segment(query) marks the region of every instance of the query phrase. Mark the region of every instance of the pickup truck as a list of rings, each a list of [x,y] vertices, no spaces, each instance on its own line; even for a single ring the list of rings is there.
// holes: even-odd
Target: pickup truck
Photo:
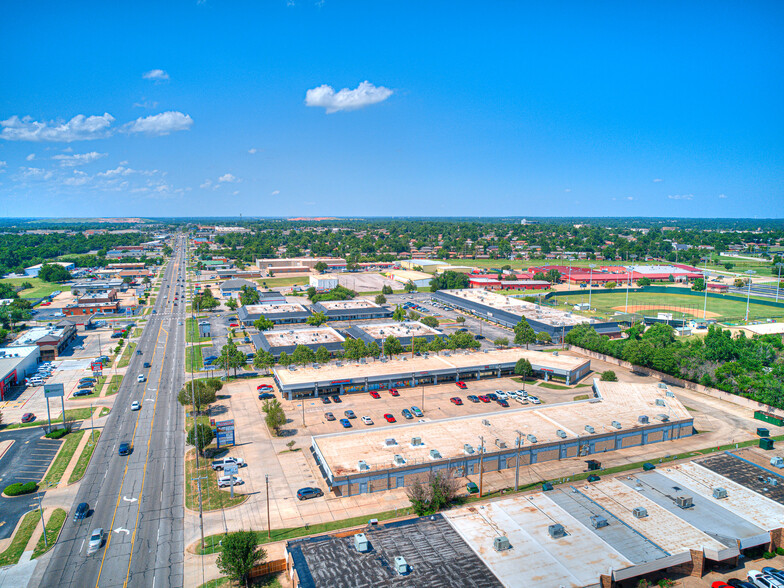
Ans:
[[[239,467],[243,467],[247,465],[243,458],[226,457],[221,459],[213,461],[211,465],[213,470],[223,470],[225,465],[235,464]]]

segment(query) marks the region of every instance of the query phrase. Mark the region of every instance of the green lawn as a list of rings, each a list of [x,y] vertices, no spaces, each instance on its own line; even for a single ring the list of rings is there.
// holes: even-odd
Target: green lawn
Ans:
[[[188,318],[186,321],[186,342],[190,343],[195,342],[197,343],[202,342],[210,342],[212,338],[208,337],[200,337],[199,334],[198,323],[198,319],[192,318]]]
[[[302,285],[304,286],[309,284],[309,277],[307,276],[291,277],[280,277],[262,278],[255,280],[262,286],[266,284],[266,288],[279,287],[284,287],[298,285]]]
[[[132,342],[127,344],[117,365],[118,368],[127,367],[129,364],[132,356],[135,351],[137,344],[134,342]]]
[[[28,282],[32,284],[34,288],[24,290],[18,293],[23,298],[40,298],[45,297],[58,290],[65,291],[67,288],[61,284],[45,282],[39,278],[26,277],[24,278],[9,278],[0,280],[0,282],[5,283],[17,288],[24,282]]]
[[[202,507],[204,511],[208,511],[235,506],[247,500],[247,495],[243,494],[243,486],[235,486],[235,498],[231,498],[229,489],[218,489],[217,480],[219,473],[211,468],[207,459],[200,459],[200,468],[196,470],[195,450],[189,450],[186,456],[186,491],[185,504],[188,509],[198,510],[198,484],[193,478],[205,476],[201,481],[202,487]]]
[[[43,482],[51,486],[55,486],[59,483],[73,456],[85,431],[81,430],[66,435],[58,453],[53,463],[44,477]]]
[[[673,318],[703,318],[704,298],[687,295],[629,291],[629,301],[630,313],[633,306],[644,306],[645,308],[636,310],[647,315],[654,315],[660,311],[673,313]],[[610,317],[616,312],[623,312],[626,307],[626,292],[624,290],[611,293],[597,293],[591,295],[591,305],[597,311],[579,313],[588,315]],[[745,301],[724,300],[708,297],[707,302],[708,318],[712,318],[711,313],[717,313],[712,317],[722,321],[744,319],[746,307]],[[755,304],[752,297],[749,309],[749,319],[784,317],[784,309]],[[587,289],[579,294],[569,296],[569,304],[572,305],[583,302],[587,303],[590,296]],[[563,308],[567,297],[559,296],[557,300]],[[666,306],[675,307],[682,310],[666,310]]]
[[[88,441],[81,454],[69,478],[68,483],[72,484],[78,481],[83,477],[100,436],[100,430],[93,430],[91,434],[92,436],[92,442]]]
[[[66,519],[67,515],[66,511],[60,508],[56,508],[46,521],[46,532],[47,546],[45,545],[43,534],[41,535],[33,552],[32,559],[36,558],[53,548],[62,527]]]
[[[281,588],[281,585],[278,579],[278,574],[271,574],[258,578],[252,579],[248,585],[252,588]],[[209,581],[199,586],[199,588],[216,588],[236,586],[228,577],[221,577],[214,580]]]
[[[104,396],[109,396],[117,393],[121,384],[123,379],[123,375],[113,375],[110,382],[109,381],[108,387]]]
[[[0,553],[0,567],[16,564],[19,560],[36,527],[39,523],[40,517],[40,510],[34,510],[27,513],[24,517],[9,546],[4,552]]]
[[[107,407],[102,407],[100,412],[99,415],[97,415],[98,418],[103,417],[109,414],[111,410]]]
[[[68,421],[75,421],[89,419],[91,415],[90,408],[69,409],[66,410],[65,414]],[[30,423],[14,423],[0,428],[7,430],[40,426],[44,426],[48,424],[45,413],[39,416],[36,420]],[[62,423],[62,412],[56,417],[52,419],[52,424]],[[94,412],[98,407],[93,407]]]
[[[203,366],[202,346],[198,345],[185,347],[185,364],[187,372],[199,372]]]

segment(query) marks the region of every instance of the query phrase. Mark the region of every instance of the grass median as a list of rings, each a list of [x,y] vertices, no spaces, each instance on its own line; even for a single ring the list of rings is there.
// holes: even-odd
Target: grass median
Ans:
[[[246,500],[247,496],[239,493],[243,486],[235,486],[235,498],[230,498],[230,489],[219,489],[217,485],[218,475],[223,473],[213,470],[208,459],[200,459],[200,467],[197,471],[195,450],[189,450],[186,456],[186,507],[192,510],[198,510],[199,501],[197,481],[193,478],[203,478],[201,481],[202,507],[204,511],[209,511],[232,507],[240,504]]]
[[[87,407],[85,408],[71,409],[65,410],[66,420],[70,422],[88,419],[95,410],[97,410],[97,407]],[[45,426],[49,423],[45,415],[44,415],[32,422],[28,423],[14,423],[0,428],[4,430],[9,430],[13,429]],[[62,413],[52,420],[52,424],[62,423]]]
[[[198,323],[198,319],[188,318],[186,321],[186,342],[191,343],[211,342],[211,337],[200,337],[199,332]]]
[[[196,372],[201,371],[203,364],[202,348],[200,345],[186,346],[185,353],[185,366],[187,372]]]
[[[46,536],[47,544],[44,543],[44,535],[42,534],[37,543],[32,555],[33,560],[53,548],[65,521],[67,516],[66,511],[60,508],[56,508],[52,513],[46,523]],[[40,517],[40,511],[36,511]]]
[[[84,434],[83,430],[67,434],[64,438],[65,440],[61,446],[53,463],[42,481],[50,486],[56,486],[60,481],[72,458]]]
[[[91,433],[91,440],[88,441],[83,450],[68,480],[68,484],[72,484],[80,480],[84,475],[90,460],[93,454],[99,438],[100,438],[100,431],[94,429]]]
[[[108,383],[108,385],[104,396],[110,396],[117,393],[122,382],[124,376],[117,374],[119,375],[113,375]],[[105,385],[106,378],[104,375],[104,383]]]
[[[132,356],[135,351],[137,344],[134,342],[132,342],[127,344],[117,365],[118,368],[127,367],[129,364]]]
[[[40,514],[40,510],[34,510],[29,512],[25,515],[12,540],[8,548],[0,554],[0,567],[17,564],[27,545],[35,529],[39,522]]]

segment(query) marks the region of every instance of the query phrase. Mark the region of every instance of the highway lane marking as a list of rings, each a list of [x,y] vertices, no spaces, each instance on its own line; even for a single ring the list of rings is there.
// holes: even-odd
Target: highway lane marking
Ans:
[[[126,462],[116,505],[114,511],[110,528],[113,527],[116,516],[122,497],[122,489],[130,463],[130,457]],[[95,586],[98,588],[102,572],[102,570],[111,540],[112,536],[110,533],[107,541],[101,561],[98,575]],[[133,440],[139,423],[138,415],[134,426],[134,430],[131,437]],[[162,328],[162,322],[159,325],[159,331],[156,337],[156,341],[159,339]],[[157,349],[157,345],[153,353],[153,362]],[[130,559],[129,561],[129,569],[130,567]],[[145,472],[146,470],[146,463],[145,465]]]
[[[132,503],[137,501],[137,498],[130,498],[123,496],[123,500]]]

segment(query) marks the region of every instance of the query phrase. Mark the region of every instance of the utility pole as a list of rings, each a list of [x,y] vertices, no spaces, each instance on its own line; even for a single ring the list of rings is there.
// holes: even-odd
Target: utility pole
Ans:
[[[271,540],[270,512],[269,493],[269,475],[265,473],[266,489],[266,497],[267,517],[268,537],[268,541]]]
[[[483,436],[479,436],[481,442],[480,449],[480,474],[479,495],[480,500],[483,493],[483,467],[484,445],[484,440]]]
[[[198,492],[199,502],[199,517],[201,540],[201,545],[203,549],[205,546],[204,538],[203,515],[203,508],[201,488],[201,479],[207,479],[207,476],[200,476],[192,479],[197,481]]]
[[[589,286],[589,310],[590,312],[591,305],[592,285],[592,271],[596,264],[589,264],[590,269]]]
[[[522,443],[522,432],[518,430],[516,432],[518,436],[517,439],[517,453],[516,457],[515,480],[515,492],[519,491],[518,490],[519,484],[519,476],[520,454],[520,450]]]
[[[45,522],[43,510],[42,505],[42,493],[43,487],[39,487],[38,491],[39,507],[42,525],[43,529],[43,533],[45,548],[48,549],[48,541],[46,533]],[[46,488],[48,488],[48,484],[46,484]]]
[[[302,399],[302,426],[305,427],[305,397],[303,394]]]

